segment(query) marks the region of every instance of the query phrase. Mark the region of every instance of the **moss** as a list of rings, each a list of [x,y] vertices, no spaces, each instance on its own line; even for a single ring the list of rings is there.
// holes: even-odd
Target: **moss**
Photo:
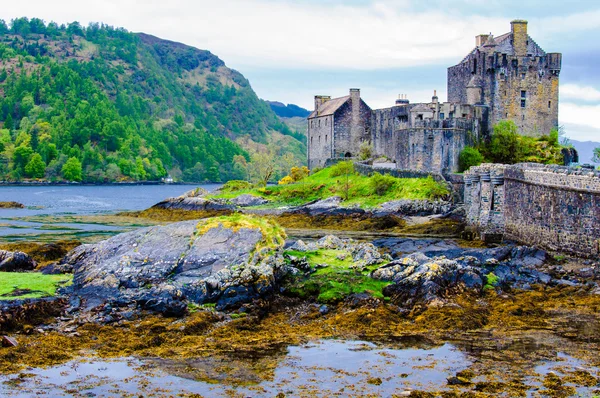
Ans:
[[[264,249],[274,249],[284,246],[287,236],[283,228],[275,222],[267,218],[250,215],[245,215],[240,213],[236,213],[231,215],[209,218],[200,221],[196,228],[196,235],[203,235],[209,230],[220,226],[237,231],[243,228],[250,229],[258,229],[262,233],[263,239],[257,245],[254,251],[260,252]]]
[[[306,252],[287,251],[286,254],[306,259],[310,266],[318,269],[314,272],[306,276],[297,276],[289,279],[286,285],[287,293],[303,298],[315,297],[318,302],[327,303],[339,302],[351,294],[368,293],[374,297],[384,299],[383,288],[390,284],[390,282],[375,280],[369,276],[370,272],[379,266],[373,265],[358,269],[354,267],[354,262],[350,253],[341,250],[327,249],[316,250],[318,251]]]
[[[54,296],[58,287],[67,285],[71,283],[72,279],[72,275],[45,275],[38,273],[16,273],[0,272],[0,300],[24,299],[29,298],[36,298]]]
[[[499,282],[499,278],[492,272],[490,272],[490,273],[486,275],[486,284],[484,285],[484,289],[489,290],[495,289]]]

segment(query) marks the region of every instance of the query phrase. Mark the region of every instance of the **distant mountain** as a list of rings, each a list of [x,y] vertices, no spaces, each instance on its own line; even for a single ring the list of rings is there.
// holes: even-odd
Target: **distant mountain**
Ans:
[[[600,147],[600,142],[584,141],[570,140],[570,143],[574,146],[578,153],[579,157],[579,163],[582,164],[588,163],[589,164],[595,164],[600,165],[600,163],[596,163],[592,162],[593,152],[594,149]]]
[[[310,111],[293,104],[286,105],[280,102],[274,101],[266,101],[270,106],[273,111],[280,117],[285,118],[290,118],[297,117],[306,118],[310,113]]]
[[[135,33],[101,24],[91,24],[86,28],[75,22],[66,25],[48,24],[39,19],[18,18],[7,24],[0,19],[0,180],[19,180],[26,178],[64,179],[97,182],[124,180],[156,180],[168,174],[187,181],[216,181],[244,177],[243,165],[256,150],[272,150],[277,159],[290,152],[299,164],[305,161],[304,135],[293,131],[258,97],[242,74],[227,67],[223,61],[210,52],[142,33]]]

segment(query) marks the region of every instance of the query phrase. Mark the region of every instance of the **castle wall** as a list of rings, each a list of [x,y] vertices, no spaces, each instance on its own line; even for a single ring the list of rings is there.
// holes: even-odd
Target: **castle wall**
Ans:
[[[559,53],[546,53],[527,35],[527,21],[513,21],[511,33],[496,41],[483,44],[479,36],[477,42],[478,46],[458,65],[448,68],[448,102],[489,105],[490,111],[490,121],[492,125],[502,120],[513,120],[518,127],[520,134],[535,136],[547,134],[558,125],[558,91],[562,57]]]
[[[600,172],[558,166],[526,163],[508,166],[487,164],[469,169],[465,174],[465,202],[467,213],[467,225],[475,229],[482,238],[498,236],[551,250],[571,253],[583,256],[600,256]]]
[[[358,99],[358,106],[354,108],[353,101],[346,103],[335,113],[334,124],[334,139],[333,158],[352,157],[357,157],[362,142],[371,142],[371,109],[362,100]]]
[[[311,169],[317,167],[323,167],[327,159],[333,157],[334,121],[333,115],[329,115],[311,119],[308,121],[309,125],[308,130],[308,143],[307,147],[308,155],[308,167]]]

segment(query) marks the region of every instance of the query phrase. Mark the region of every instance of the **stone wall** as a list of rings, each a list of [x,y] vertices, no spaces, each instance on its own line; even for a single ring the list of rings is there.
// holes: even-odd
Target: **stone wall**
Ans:
[[[307,148],[308,168],[323,167],[327,159],[331,158],[333,153],[333,127],[333,115],[328,115],[307,120],[309,124],[308,133],[308,143]]]
[[[498,236],[551,250],[566,252],[588,257],[600,256],[600,172],[559,166],[524,163],[510,166],[487,164],[469,169],[465,174],[465,203],[467,211],[467,224],[483,239]]]
[[[371,109],[359,98],[352,98],[352,100],[343,105],[335,114],[334,121],[334,139],[333,158],[346,157],[356,157],[363,141],[371,142],[371,136],[370,132],[371,122]]]

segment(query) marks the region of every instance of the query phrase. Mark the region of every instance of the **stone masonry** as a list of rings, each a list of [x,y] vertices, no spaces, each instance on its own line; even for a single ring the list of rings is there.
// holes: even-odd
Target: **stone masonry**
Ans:
[[[527,21],[516,20],[511,23],[511,32],[494,38],[491,34],[477,36],[475,48],[458,65],[448,68],[448,102],[440,102],[435,92],[430,103],[411,104],[406,97],[399,98],[393,107],[373,110],[362,100],[358,89],[351,89],[348,96],[333,99],[328,96],[315,96],[315,109],[308,118],[308,142],[307,155],[309,168],[323,167],[332,159],[356,157],[363,142],[371,145],[376,155],[384,155],[393,161],[399,169],[423,171],[448,175],[458,170],[458,157],[463,148],[489,135],[492,126],[501,120],[514,120],[521,134],[538,135],[547,134],[558,125],[558,82],[562,59],[560,53],[545,53],[527,33]]]
[[[509,239],[561,252],[566,252],[588,257],[600,257],[600,172],[561,166],[525,163],[510,166],[486,164],[469,169],[465,174],[465,201],[467,216],[467,224],[479,236],[485,240]]]

